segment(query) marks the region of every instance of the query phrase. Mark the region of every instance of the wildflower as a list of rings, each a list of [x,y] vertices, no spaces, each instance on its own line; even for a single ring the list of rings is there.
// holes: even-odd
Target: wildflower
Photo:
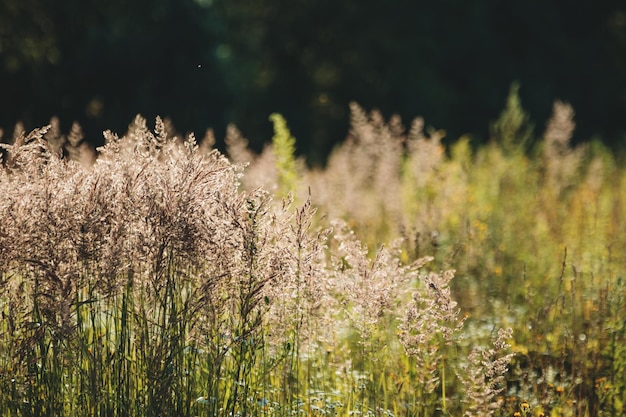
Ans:
[[[525,416],[529,415],[530,411],[530,406],[528,402],[525,401],[521,403],[520,407],[522,415]]]

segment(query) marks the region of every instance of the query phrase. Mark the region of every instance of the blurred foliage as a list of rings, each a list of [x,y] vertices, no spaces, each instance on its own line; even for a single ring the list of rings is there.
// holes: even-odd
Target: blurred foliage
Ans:
[[[278,182],[279,188],[278,193],[279,197],[284,198],[290,194],[295,192],[296,184],[298,176],[294,155],[296,144],[296,139],[291,134],[285,120],[281,114],[274,113],[269,117],[274,127],[274,134],[272,141],[273,150],[276,160],[276,166],[278,174]]]
[[[583,1],[575,7],[561,1],[498,2],[493,0],[424,2],[397,0],[389,3],[349,0],[339,2],[328,0],[163,0],[126,2],[2,0],[0,4],[0,83],[2,90],[0,124],[6,131],[19,119],[29,128],[46,123],[53,113],[67,126],[78,119],[93,142],[99,140],[99,131],[109,127],[121,132],[137,112],[151,119],[157,113],[170,118],[182,132],[195,131],[199,136],[211,126],[221,138],[227,123],[234,122],[245,132],[256,150],[272,137],[272,128],[266,117],[274,111],[285,115],[300,142],[298,152],[307,154],[311,161],[322,161],[334,144],[342,140],[348,121],[348,102],[354,100],[369,108],[379,106],[386,114],[397,113],[407,118],[420,114],[436,127],[447,126],[449,142],[466,133],[485,141],[489,135],[483,121],[495,118],[512,82],[519,81],[524,104],[540,128],[549,115],[553,98],[569,101],[578,111],[577,142],[601,135],[610,145],[623,145],[625,128],[622,116],[626,110],[626,5],[621,0]]]

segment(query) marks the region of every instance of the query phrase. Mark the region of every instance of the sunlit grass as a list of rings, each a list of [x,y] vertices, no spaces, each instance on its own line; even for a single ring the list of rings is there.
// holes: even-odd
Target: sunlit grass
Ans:
[[[406,134],[397,120],[383,121],[377,113],[367,116],[358,108],[353,136],[331,156],[327,169],[308,173],[318,211],[345,218],[370,246],[402,237],[406,259],[434,254],[434,268],[453,268],[458,272],[451,289],[462,310],[470,315],[465,326],[473,340],[481,340],[499,327],[513,326],[516,356],[505,397],[518,400],[511,413],[518,411],[522,399],[531,405],[534,413],[593,415],[623,412],[624,377],[615,371],[623,368],[624,357],[613,346],[624,337],[623,327],[614,325],[625,313],[623,304],[626,226],[623,215],[626,192],[624,162],[596,143],[575,147],[569,143],[573,126],[571,107],[557,102],[549,129],[529,146],[528,130],[515,99],[504,112],[490,144],[472,150],[468,139],[461,139],[444,153],[436,131],[428,137],[414,128]],[[396,173],[380,184],[375,181],[351,182],[355,169],[367,173]],[[386,191],[393,190],[398,196],[392,199]],[[601,390],[607,378],[613,382]],[[519,134],[527,139],[516,143]]]
[[[557,104],[551,128],[530,148],[527,126],[513,99],[495,128],[492,143],[474,150],[466,137],[447,150],[440,144],[441,132],[422,133],[423,122],[417,120],[406,134],[397,118],[387,122],[354,106],[351,139],[336,149],[325,169],[310,170],[293,159],[293,141],[281,118],[281,136],[259,156],[252,155],[234,130],[229,130],[230,159],[250,166],[235,166],[218,153],[172,137],[159,119],[153,134],[139,117],[122,140],[109,133],[95,165],[83,165],[61,158],[37,130],[8,148],[0,175],[0,408],[6,416],[118,415],[155,416],[286,416],[581,415],[619,415],[623,412],[626,375],[623,272],[626,261],[626,169],[600,145],[572,148],[567,133],[574,127],[568,107]],[[276,154],[289,162],[287,169],[276,164]]]
[[[428,259],[408,263],[399,242],[371,252],[343,221],[315,226],[316,209],[306,197],[295,207],[289,198],[279,201],[263,190],[240,191],[239,170],[218,153],[198,148],[191,137],[183,143],[170,136],[158,118],[154,135],[139,117],[122,140],[109,133],[95,165],[82,165],[62,157],[43,136],[46,130],[36,131],[9,146],[0,176],[3,231],[0,235],[2,334],[0,338],[0,408],[5,416],[119,415],[158,416],[338,415],[430,415],[438,409],[460,412],[464,404],[455,387],[454,372],[463,320],[449,290],[453,272],[421,273]]]

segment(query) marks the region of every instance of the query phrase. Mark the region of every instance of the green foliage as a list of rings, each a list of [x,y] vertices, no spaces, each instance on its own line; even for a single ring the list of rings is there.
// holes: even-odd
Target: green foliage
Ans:
[[[519,93],[519,83],[513,83],[510,88],[505,107],[500,116],[491,126],[490,132],[493,140],[497,142],[505,152],[526,151],[532,143],[533,137],[533,126],[530,122],[530,116],[522,109]]]
[[[290,193],[294,193],[297,185],[298,175],[295,156],[296,146],[296,140],[291,134],[288,128],[286,121],[282,115],[275,113],[269,116],[274,126],[274,135],[272,139],[272,149],[276,159],[276,168],[278,172],[278,197],[287,197]]]

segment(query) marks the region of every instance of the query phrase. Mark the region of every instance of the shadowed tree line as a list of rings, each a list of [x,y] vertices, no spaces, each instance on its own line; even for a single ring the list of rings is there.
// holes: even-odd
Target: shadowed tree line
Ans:
[[[129,2],[2,0],[0,4],[0,120],[6,142],[17,120],[22,121],[27,130],[47,123],[51,116],[58,115],[66,132],[74,119],[81,123],[89,141],[99,144],[102,130],[112,128],[122,133],[137,112],[151,119],[157,114],[170,118],[180,132],[194,131],[200,138],[209,127],[222,139],[227,123],[235,122],[258,150],[271,135],[270,112],[283,113],[298,140],[299,151],[319,163],[336,142],[344,139],[348,126],[348,103],[353,100],[368,108],[378,107],[386,114],[397,113],[408,119],[421,114],[429,125],[448,128],[447,141],[469,132],[478,142],[488,139],[487,122],[496,118],[503,106],[512,81],[520,81],[522,103],[542,130],[555,98],[570,102],[577,111],[577,141],[599,136],[616,148],[624,143],[626,104],[626,6],[620,0],[582,1],[575,6],[561,0],[515,2],[446,0],[429,3],[401,0],[386,3],[356,0],[333,1],[329,0],[140,0]]]

